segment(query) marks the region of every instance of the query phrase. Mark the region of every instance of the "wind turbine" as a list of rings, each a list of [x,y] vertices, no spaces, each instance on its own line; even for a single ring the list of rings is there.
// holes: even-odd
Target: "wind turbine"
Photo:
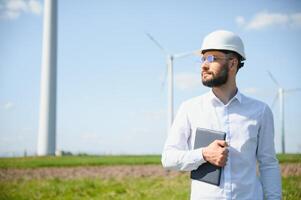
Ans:
[[[171,126],[173,122],[174,112],[174,102],[173,87],[174,89],[173,83],[174,85],[173,76],[174,76],[173,71],[173,65],[174,59],[181,58],[182,58],[193,55],[197,53],[197,50],[189,52],[187,52],[176,54],[171,54],[167,51],[163,47],[160,43],[155,40],[153,36],[148,33],[146,33],[147,37],[152,41],[153,41],[156,46],[164,53],[166,57],[167,69],[168,90],[168,94],[167,96],[168,100],[167,117],[168,117],[167,124],[167,133],[169,133],[169,129]]]
[[[53,155],[55,154],[56,142],[56,96],[57,58],[57,0],[45,0],[44,3],[43,42],[42,60],[41,79],[40,109],[39,124],[38,143],[37,152],[38,156]]]
[[[288,93],[299,91],[301,91],[301,88],[288,89],[284,89],[278,82],[274,77],[270,71],[267,71],[269,76],[270,76],[271,80],[277,85],[278,89],[278,91],[272,103],[271,107],[273,107],[279,97],[280,112],[281,130],[281,136],[282,152],[284,155],[285,151],[285,122],[284,107],[285,103],[284,102],[284,95]]]

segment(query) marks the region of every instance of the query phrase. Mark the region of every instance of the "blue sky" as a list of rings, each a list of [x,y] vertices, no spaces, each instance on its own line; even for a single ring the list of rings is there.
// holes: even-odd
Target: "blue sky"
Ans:
[[[288,89],[301,87],[300,77],[301,71],[300,60],[301,2],[296,0],[217,1],[199,1],[195,0],[181,1],[131,1],[65,0],[59,1],[58,44],[57,145],[58,149],[65,151],[110,154],[141,154],[160,153],[166,136],[166,122],[167,94],[166,85],[162,88],[166,67],[165,62],[166,56],[146,37],[145,32],[152,34],[170,53],[180,53],[200,48],[203,37],[210,32],[219,29],[227,29],[240,35],[244,41],[247,58],[245,66],[237,75],[238,88],[247,95],[261,100],[271,105],[278,88],[271,80],[266,71],[270,70],[281,86]],[[25,149],[30,155],[36,152],[38,128],[42,38],[43,1],[33,0],[0,0],[0,156],[9,156],[22,154]],[[185,100],[208,91],[200,82],[200,67],[196,56],[175,60],[175,110]],[[301,121],[301,110],[300,105],[301,91],[285,95],[286,147],[288,152],[301,152],[301,140],[299,125]],[[273,108],[276,132],[275,137],[276,151],[281,151],[279,111],[279,101]]]

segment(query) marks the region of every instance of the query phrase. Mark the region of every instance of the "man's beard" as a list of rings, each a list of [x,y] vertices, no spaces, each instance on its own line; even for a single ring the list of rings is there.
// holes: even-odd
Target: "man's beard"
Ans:
[[[222,69],[219,74],[218,73],[216,77],[214,74],[210,74],[212,75],[212,79],[208,80],[204,80],[202,77],[202,82],[204,86],[211,87],[211,88],[214,87],[218,87],[226,83],[228,79],[228,63],[226,63],[223,67],[222,65]]]

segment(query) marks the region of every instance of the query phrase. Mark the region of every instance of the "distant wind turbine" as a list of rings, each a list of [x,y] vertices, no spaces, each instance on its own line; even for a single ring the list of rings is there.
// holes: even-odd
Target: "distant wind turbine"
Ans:
[[[173,70],[173,63],[174,59],[181,58],[197,54],[197,50],[189,52],[187,52],[176,54],[171,54],[167,51],[163,47],[157,40],[155,40],[153,36],[148,33],[146,33],[147,37],[152,41],[153,41],[156,46],[164,53],[166,57],[167,66],[167,70],[168,90],[168,97],[167,95],[168,100],[167,117],[168,117],[167,124],[167,133],[169,132],[169,128],[170,128],[173,122],[174,112],[174,107],[173,86],[173,75],[174,77]]]
[[[271,80],[275,83],[278,88],[278,91],[276,95],[273,100],[271,107],[273,107],[279,97],[280,108],[280,112],[281,130],[281,136],[282,152],[284,155],[285,151],[285,122],[284,107],[285,103],[284,102],[284,94],[290,93],[292,92],[301,91],[301,88],[287,89],[283,89],[285,88],[281,87],[277,80],[276,80],[270,71],[267,71],[269,76],[270,76]]]

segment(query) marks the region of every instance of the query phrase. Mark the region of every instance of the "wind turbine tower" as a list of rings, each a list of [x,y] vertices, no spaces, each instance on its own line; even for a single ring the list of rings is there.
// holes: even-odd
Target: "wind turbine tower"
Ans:
[[[278,91],[272,103],[272,106],[270,107],[273,107],[279,97],[280,120],[281,122],[281,144],[282,152],[284,155],[286,151],[285,148],[285,114],[284,110],[285,104],[284,99],[284,95],[288,93],[299,91],[301,91],[301,88],[287,89],[283,89],[285,88],[281,87],[277,80],[276,80],[270,71],[268,71],[268,74],[273,82],[275,83],[278,88]]]
[[[173,65],[174,59],[181,58],[189,56],[196,54],[196,51],[187,52],[183,53],[175,54],[171,54],[167,51],[163,47],[160,43],[155,40],[153,36],[148,33],[146,33],[147,37],[154,42],[155,45],[164,53],[166,57],[167,67],[167,75],[168,91],[167,100],[168,104],[167,113],[167,133],[169,133],[169,130],[173,122],[174,114],[174,92],[173,90],[174,86],[173,75],[174,77],[173,69]]]
[[[38,140],[37,152],[38,156],[53,155],[55,154],[56,146],[56,96],[57,62],[57,0],[44,0],[44,11],[43,34],[42,64],[41,72],[40,105],[39,127]]]

